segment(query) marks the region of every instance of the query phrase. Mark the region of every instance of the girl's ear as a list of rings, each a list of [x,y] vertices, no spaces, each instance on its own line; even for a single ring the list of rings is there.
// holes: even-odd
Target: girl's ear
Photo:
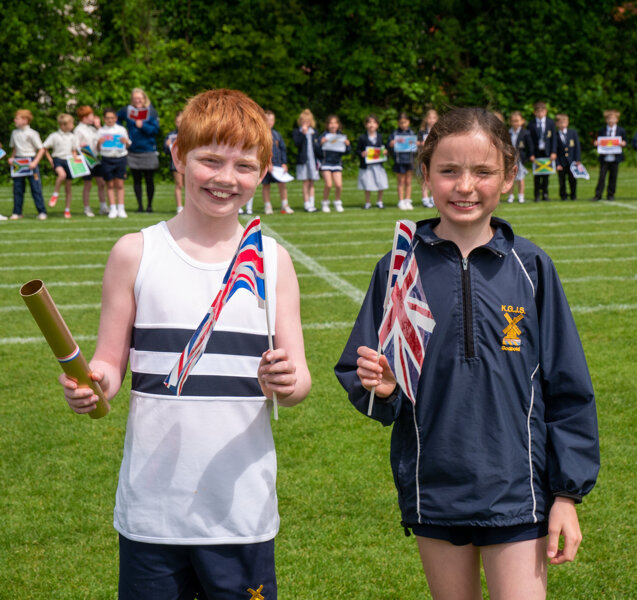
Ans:
[[[505,178],[503,182],[502,187],[501,193],[506,194],[510,192],[513,187],[518,170],[518,165],[516,164],[508,175],[505,175]]]
[[[175,141],[171,148],[171,154],[173,162],[176,168],[179,173],[185,174],[185,164],[180,161],[178,154],[178,141]]]

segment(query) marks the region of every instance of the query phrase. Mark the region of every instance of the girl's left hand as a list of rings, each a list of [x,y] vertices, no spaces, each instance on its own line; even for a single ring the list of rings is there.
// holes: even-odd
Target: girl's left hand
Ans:
[[[549,530],[547,552],[551,564],[556,565],[573,561],[582,540],[582,536],[575,507],[574,500],[564,497],[557,496],[549,514]],[[564,537],[564,544],[563,549],[559,550],[559,538]]]
[[[138,118],[135,122],[135,124],[137,128],[141,128],[143,125],[143,120],[139,119]]]
[[[268,399],[272,399],[273,392],[277,394],[278,399],[282,399],[294,393],[297,381],[296,372],[296,367],[293,361],[289,359],[286,351],[282,348],[278,348],[273,350],[268,350],[263,353],[257,372],[258,381],[264,394]]]

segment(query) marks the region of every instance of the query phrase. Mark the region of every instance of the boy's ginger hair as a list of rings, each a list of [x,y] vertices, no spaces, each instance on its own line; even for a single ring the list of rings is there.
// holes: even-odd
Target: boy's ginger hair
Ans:
[[[25,118],[29,124],[31,123],[33,119],[33,115],[30,110],[26,109],[18,109],[15,113],[15,117],[18,117]]]
[[[270,129],[266,122],[264,110],[245,94],[236,90],[218,89],[204,92],[190,99],[183,112],[177,144],[177,157],[185,164],[188,152],[196,148],[214,143],[241,147],[244,151],[257,146],[257,155],[261,168],[265,169],[271,161],[272,151],[272,139]]]
[[[79,120],[81,120],[87,116],[91,114],[94,114],[92,107],[87,105],[79,106],[76,110],[76,115]]]

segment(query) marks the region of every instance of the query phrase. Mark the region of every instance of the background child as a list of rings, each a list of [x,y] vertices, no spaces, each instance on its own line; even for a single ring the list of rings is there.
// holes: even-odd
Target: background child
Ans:
[[[185,175],[185,209],[170,220],[120,238],[111,252],[104,275],[102,312],[96,350],[89,366],[108,398],[113,398],[121,386],[130,356],[132,384],[126,439],[117,492],[114,525],[120,535],[119,599],[195,598],[244,598],[247,588],[259,589],[265,598],[277,598],[273,542],[279,526],[276,492],[276,456],[270,423],[271,399],[275,392],[281,405],[292,406],[305,399],[311,384],[305,358],[300,315],[298,282],[289,254],[271,238],[263,236],[268,295],[275,349],[268,350],[266,313],[249,291],[240,288],[225,306],[204,355],[177,398],[162,383],[219,289],[244,230],[237,218],[239,209],[253,194],[270,161],[271,137],[261,109],[243,93],[230,90],[213,90],[194,97],[186,106],[172,154],[177,169]],[[61,375],[68,404],[78,413],[90,411],[95,401],[92,391]],[[221,352],[226,359],[213,359]]]
[[[485,109],[462,108],[450,111],[439,118],[418,156],[441,218],[420,222],[414,240],[420,280],[435,326],[428,342],[413,404],[398,386],[385,356],[376,355],[390,256],[381,259],[349,340],[335,371],[355,406],[366,414],[370,390],[375,387],[378,398],[371,416],[387,425],[393,423],[391,461],[399,496],[403,526],[414,531],[433,598],[481,598],[480,559],[483,565],[491,598],[543,599],[546,595],[547,554],[552,564],[573,560],[581,539],[575,504],[593,488],[599,468],[599,448],[594,394],[583,351],[572,316],[552,261],[543,251],[526,239],[515,236],[509,224],[492,216],[502,195],[512,187],[516,169],[516,153],[504,124]],[[563,550],[558,550],[559,537],[564,536]]]
[[[46,150],[49,161],[56,174],[56,179],[53,193],[49,201],[49,207],[55,207],[58,199],[60,187],[64,182],[65,188],[66,199],[64,214],[65,219],[71,218],[71,214],[70,210],[72,195],[72,178],[67,159],[70,156],[77,156],[77,151],[78,143],[73,131],[73,117],[69,114],[63,113],[58,116],[57,121],[59,126],[59,130],[49,135],[45,140],[43,145]]]
[[[298,127],[293,130],[293,140],[298,149],[296,176],[297,180],[303,181],[303,186],[304,208],[307,212],[315,212],[315,186],[314,182],[319,179],[319,173],[317,165],[316,153],[319,149],[318,136],[314,128],[316,125],[314,117],[312,113],[308,108],[301,112],[297,121]]]
[[[329,115],[326,120],[326,129],[320,137],[321,153],[320,170],[324,180],[324,184],[322,204],[322,212],[330,212],[329,199],[331,189],[333,185],[335,189],[335,196],[334,205],[336,212],[344,212],[341,198],[342,190],[342,158],[344,154],[348,154],[351,149],[349,140],[345,139],[345,153],[330,150],[325,146],[328,134],[342,134],[340,121],[337,115]]]
[[[98,131],[98,147],[101,157],[103,176],[107,186],[107,194],[110,207],[108,216],[111,220],[118,217],[127,219],[127,214],[125,210],[125,196],[124,181],[126,177],[127,161],[127,147],[131,145],[126,129],[117,123],[117,113],[112,109],[105,109],[104,114],[104,124]]]
[[[408,135],[415,135],[413,131],[410,127],[410,120],[408,115],[404,112],[399,114],[398,119],[398,128],[391,133],[388,139],[388,145],[394,157],[394,161],[393,170],[396,174],[398,195],[398,208],[402,210],[413,210],[411,197],[413,164],[414,152],[397,152],[393,151],[397,137]]]
[[[439,116],[437,111],[434,109],[429,109],[426,113],[419,130],[418,135],[417,145],[420,149],[424,143],[429,132],[433,126],[438,120]],[[427,208],[434,208],[434,203],[433,198],[423,178],[421,182],[422,200],[423,206]]]
[[[94,114],[93,109],[89,106],[85,105],[77,108],[76,113],[79,122],[74,131],[78,145],[80,149],[88,147],[92,155],[97,159],[98,155],[97,143],[99,138],[96,130],[100,127],[100,119]],[[92,179],[94,178],[96,182],[98,190],[98,198],[100,209],[100,214],[108,214],[106,194],[106,186],[102,174],[102,170],[101,163],[98,162],[91,167],[91,174],[84,177],[83,196],[84,212],[87,217],[95,216],[90,207],[90,192],[92,185]]]
[[[26,179],[28,179],[32,196],[38,213],[37,219],[46,221],[47,215],[42,192],[42,186],[38,164],[45,152],[38,132],[29,127],[33,117],[32,113],[27,109],[21,109],[15,112],[14,123],[16,127],[12,132],[10,139],[11,155],[8,160],[8,165],[14,165],[15,159],[24,158],[31,159],[29,167],[34,173],[26,177],[13,177],[14,208],[9,220],[16,220],[22,218],[23,203]]]
[[[384,190],[388,188],[388,180],[383,162],[368,164],[365,159],[367,147],[383,148],[385,156],[388,150],[384,149],[382,136],[378,130],[379,126],[378,118],[373,114],[369,114],[366,118],[364,124],[367,131],[358,138],[356,151],[360,158],[359,162],[358,189],[365,191],[365,209],[371,208],[371,192],[375,191],[378,193],[376,205],[379,208],[384,208],[382,198]]]
[[[525,192],[525,164],[530,156],[534,154],[533,142],[529,131],[524,127],[525,121],[520,111],[513,111],[510,116],[510,126],[509,132],[512,146],[518,150],[518,156],[517,171],[515,181],[507,200],[511,204],[514,200],[514,192],[515,183],[518,183],[518,201],[523,204],[525,200],[524,194]]]
[[[555,124],[553,120],[547,116],[547,108],[545,102],[536,102],[534,105],[534,117],[530,121],[528,127],[532,140],[534,152],[530,157],[531,162],[535,161],[535,157],[549,157],[553,162],[556,158],[556,135]],[[548,191],[549,181],[549,175],[538,175],[533,177],[534,185],[534,201],[539,202],[540,200],[549,201],[549,195]]]
[[[177,214],[183,209],[182,196],[182,190],[184,185],[183,174],[176,169],[171,152],[173,146],[177,139],[179,125],[183,111],[177,111],[175,118],[175,129],[168,133],[164,141],[164,150],[170,157],[170,170],[173,175],[175,186],[175,190],[176,210]]]
[[[565,202],[568,198],[566,187],[566,178],[569,182],[570,198],[573,201],[577,199],[577,181],[571,170],[571,163],[579,164],[581,161],[581,151],[579,138],[576,130],[569,127],[569,117],[565,114],[558,114],[556,117],[557,139],[557,156],[556,167],[559,179],[559,187],[560,199]]]
[[[602,199],[605,183],[607,173],[608,175],[607,200],[613,201],[615,196],[616,190],[619,163],[625,160],[623,150],[618,154],[599,154],[600,171],[593,200],[597,201]],[[619,111],[613,109],[604,111],[604,116],[606,123],[606,127],[599,129],[598,136],[616,136],[621,137],[621,147],[626,147],[626,132],[624,128],[618,125],[620,115]],[[597,139],[593,144],[597,147]]]
[[[276,119],[273,111],[265,110],[266,121],[270,128],[272,137],[272,167],[281,167],[286,173],[288,172],[287,159],[287,152],[285,143],[280,133],[274,129]],[[270,185],[276,181],[281,199],[281,208],[280,212],[283,214],[294,214],[293,208],[289,207],[286,183],[276,180],[272,175],[270,170],[265,176],[261,183],[265,214],[273,214],[270,192]],[[247,207],[252,208],[250,202]]]

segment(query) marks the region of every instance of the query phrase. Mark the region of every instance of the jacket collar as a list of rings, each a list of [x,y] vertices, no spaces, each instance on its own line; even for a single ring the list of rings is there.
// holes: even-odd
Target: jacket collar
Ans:
[[[513,249],[514,243],[514,234],[511,225],[503,219],[491,216],[491,226],[495,229],[495,233],[489,242],[481,247],[489,250],[498,255],[502,256],[507,254]],[[416,236],[422,240],[426,244],[432,245],[451,242],[440,238],[435,234],[433,230],[440,222],[440,218],[432,218],[434,219],[422,220],[417,222]]]

